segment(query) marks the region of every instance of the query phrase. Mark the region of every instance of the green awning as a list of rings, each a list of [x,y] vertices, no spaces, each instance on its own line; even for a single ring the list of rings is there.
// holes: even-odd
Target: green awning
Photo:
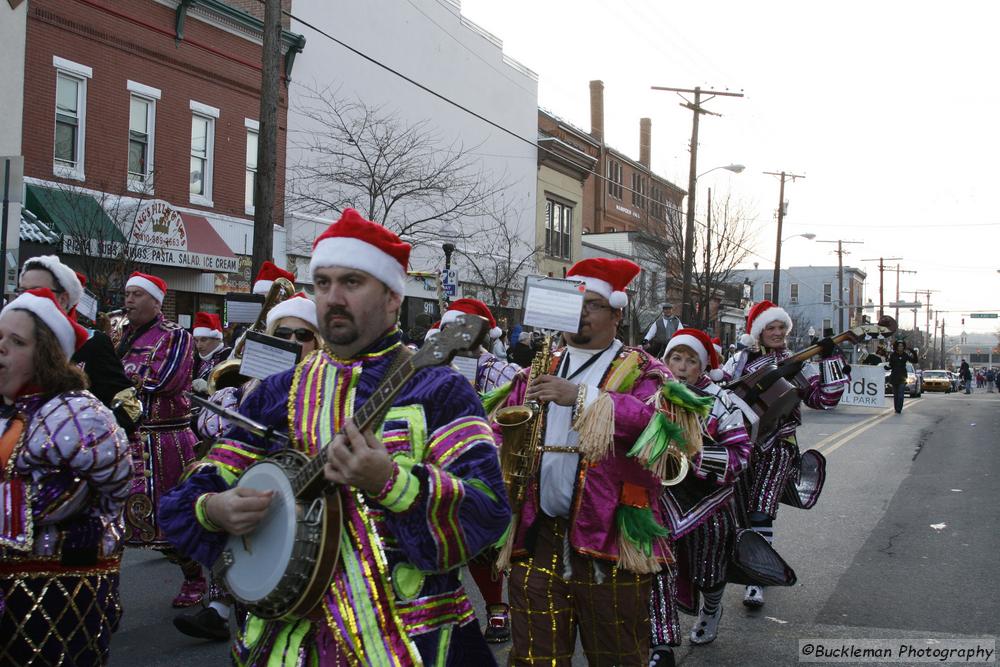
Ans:
[[[100,204],[92,195],[67,189],[60,189],[28,184],[26,188],[25,207],[41,221],[48,224],[62,235],[72,237],[76,242],[85,238],[107,243],[111,242],[125,243],[126,239],[121,231],[114,223]]]

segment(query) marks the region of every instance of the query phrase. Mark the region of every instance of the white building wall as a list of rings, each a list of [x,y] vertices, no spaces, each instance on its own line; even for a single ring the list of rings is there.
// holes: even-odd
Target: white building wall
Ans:
[[[23,2],[13,9],[8,1],[0,4],[0,43],[3,55],[0,59],[0,156],[20,156],[22,152],[22,117],[23,111],[26,26],[28,2]],[[8,204],[8,217],[6,245],[7,253],[7,288],[11,288],[15,274],[10,267],[17,267],[19,259],[19,222],[21,214],[20,193],[16,193],[16,200]],[[0,179],[4,178],[0,161]],[[0,196],[4,184],[0,180]],[[0,276],[0,286],[4,282]]]
[[[339,89],[339,94],[391,112],[406,124],[429,120],[431,129],[439,134],[443,148],[458,141],[477,155],[476,169],[510,184],[505,200],[513,209],[510,221],[516,223],[521,237],[534,247],[534,218],[537,162],[535,145],[515,138],[342,47],[304,24],[310,23],[370,57],[526,139],[533,140],[537,134],[537,77],[503,55],[501,42],[462,17],[458,3],[445,0],[370,0],[354,3],[334,3],[327,0],[295,0],[292,13],[304,22],[293,20],[291,30],[306,36],[307,48],[296,58],[290,90],[288,166],[295,164],[299,155],[292,145],[296,131],[305,129],[304,119],[294,112],[302,97],[301,85]],[[443,253],[438,245],[415,249],[411,261],[412,270],[431,270],[443,267]],[[295,239],[313,239],[321,224],[289,214],[289,252],[295,252]],[[461,273],[461,259],[454,258]]]

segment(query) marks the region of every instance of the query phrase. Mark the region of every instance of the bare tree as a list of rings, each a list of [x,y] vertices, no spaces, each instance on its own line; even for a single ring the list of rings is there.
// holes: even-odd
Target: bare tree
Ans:
[[[459,140],[448,142],[425,120],[408,124],[385,108],[341,97],[335,88],[314,89],[294,82],[302,94],[300,107],[293,111],[305,119],[309,128],[292,133],[291,144],[300,150],[298,162],[290,166],[286,202],[289,209],[319,216],[337,214],[348,206],[387,226],[413,245],[446,239],[452,242],[472,237],[480,231],[481,217],[505,186],[478,167],[479,160]]]
[[[535,269],[535,261],[540,253],[540,248],[532,246],[519,235],[520,223],[520,213],[501,203],[486,210],[484,226],[482,230],[456,250],[460,256],[460,263],[467,272],[465,281],[484,288],[483,300],[490,306],[511,307],[513,295],[522,291],[525,277]]]

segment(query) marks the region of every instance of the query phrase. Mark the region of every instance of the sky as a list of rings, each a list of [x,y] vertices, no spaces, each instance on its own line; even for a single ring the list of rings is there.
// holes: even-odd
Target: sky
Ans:
[[[786,185],[787,210],[782,237],[814,232],[819,240],[863,241],[849,247],[844,263],[868,271],[866,296],[878,301],[878,261],[871,258],[901,257],[885,263],[918,273],[901,275],[903,300],[913,301],[913,290],[932,289],[931,304],[947,322],[947,335],[965,331],[990,332],[1000,329],[1000,320],[971,319],[972,311],[1000,312],[1000,221],[996,193],[1000,178],[1000,88],[994,84],[1000,45],[994,34],[1000,18],[1000,2],[862,2],[618,0],[462,0],[462,14],[502,40],[504,53],[539,74],[539,105],[585,130],[590,130],[588,81],[599,78],[605,85],[605,136],[608,144],[638,159],[639,117],[652,118],[652,168],[656,173],[687,189],[691,116],[676,93],[650,90],[655,86],[743,91],[745,98],[716,97],[703,106],[723,116],[701,116],[697,172],[728,164],[745,164],[742,175],[718,169],[699,179],[695,208],[702,219],[707,186],[741,199],[756,210],[760,233],[747,266],[773,267],[779,182],[765,170],[805,175]],[[782,267],[836,265],[835,245],[794,237],[782,244]],[[886,271],[886,303],[896,294],[895,272]]]

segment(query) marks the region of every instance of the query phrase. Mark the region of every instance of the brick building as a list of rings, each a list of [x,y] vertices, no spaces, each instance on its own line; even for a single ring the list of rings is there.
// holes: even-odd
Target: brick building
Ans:
[[[23,67],[22,152],[24,159],[24,207],[19,263],[33,255],[56,252],[75,267],[90,274],[94,289],[113,306],[122,280],[119,270],[101,271],[94,258],[126,255],[129,259],[119,264],[120,271],[143,270],[162,276],[170,286],[165,313],[185,325],[196,310],[220,311],[225,292],[249,290],[249,259],[253,245],[253,182],[255,178],[261,69],[261,20],[253,15],[255,3],[213,0],[28,0],[24,22],[24,63],[6,63],[3,68]],[[275,212],[274,256],[284,259],[282,219],[287,95],[283,85],[279,104],[278,171]],[[286,70],[305,40],[285,30],[282,41]],[[10,79],[10,71],[0,73],[0,79]]]

